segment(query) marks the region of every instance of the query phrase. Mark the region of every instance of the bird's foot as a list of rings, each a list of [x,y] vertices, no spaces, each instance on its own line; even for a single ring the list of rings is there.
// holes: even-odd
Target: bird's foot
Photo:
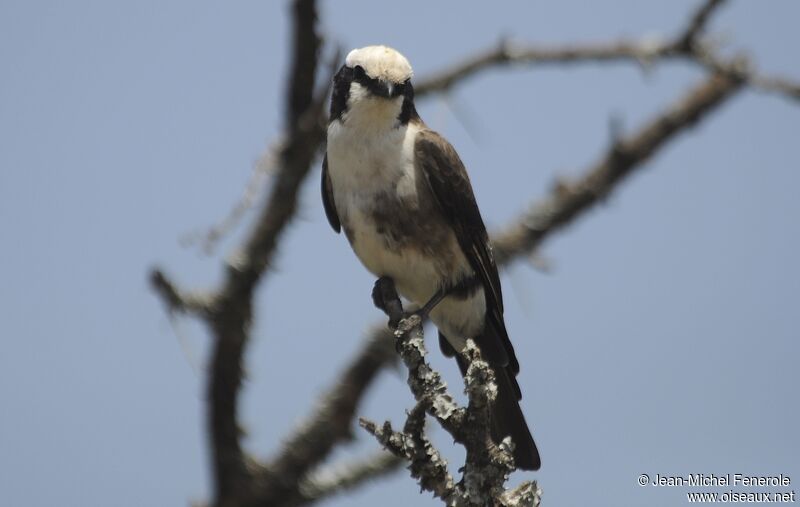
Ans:
[[[397,293],[393,279],[386,276],[381,276],[375,283],[372,293],[373,301],[376,307],[384,312],[389,318],[389,328],[396,329],[400,321],[407,316],[403,309],[402,304]]]

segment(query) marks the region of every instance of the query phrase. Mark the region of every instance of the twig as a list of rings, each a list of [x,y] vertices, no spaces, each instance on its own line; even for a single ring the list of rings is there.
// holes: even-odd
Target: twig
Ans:
[[[750,84],[761,91],[778,94],[796,100],[800,100],[800,83],[793,82],[788,79],[783,77],[773,76],[756,75],[750,78]]]
[[[721,7],[727,0],[705,0],[696,10],[691,17],[686,29],[683,34],[678,37],[675,46],[686,52],[691,52],[695,47],[715,9]]]
[[[153,268],[150,274],[150,283],[152,288],[161,296],[171,313],[173,312],[192,313],[205,316],[213,305],[213,299],[209,296],[205,297],[192,293],[185,293],[179,290],[161,269]]]
[[[263,181],[266,176],[272,173],[275,167],[277,156],[281,143],[278,143],[269,147],[254,166],[249,180],[245,186],[241,196],[228,213],[220,222],[209,227],[205,230],[190,233],[181,239],[181,245],[188,246],[198,243],[204,253],[211,254],[221,239],[235,228],[240,222],[246,212],[254,206],[257,198],[263,190]]]

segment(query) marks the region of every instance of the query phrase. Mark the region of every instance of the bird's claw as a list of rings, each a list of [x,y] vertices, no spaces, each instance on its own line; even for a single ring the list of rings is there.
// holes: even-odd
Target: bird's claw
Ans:
[[[393,279],[386,276],[381,276],[375,283],[372,293],[373,301],[376,307],[384,312],[389,318],[388,326],[392,329],[396,329],[400,321],[407,316],[403,309],[402,304],[397,293]]]

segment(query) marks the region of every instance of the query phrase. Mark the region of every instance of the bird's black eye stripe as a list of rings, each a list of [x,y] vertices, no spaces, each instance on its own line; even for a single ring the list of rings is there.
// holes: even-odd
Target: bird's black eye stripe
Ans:
[[[367,78],[365,70],[360,65],[356,65],[353,70],[354,79],[357,81],[361,81]]]
[[[377,94],[381,94],[381,93],[383,87],[377,78],[375,79],[368,76],[362,66],[356,65],[353,69],[353,81],[357,82],[366,88]]]
[[[396,85],[395,88],[395,94],[398,95],[404,95],[406,91],[407,85],[409,84],[409,80],[407,80],[401,84]]]

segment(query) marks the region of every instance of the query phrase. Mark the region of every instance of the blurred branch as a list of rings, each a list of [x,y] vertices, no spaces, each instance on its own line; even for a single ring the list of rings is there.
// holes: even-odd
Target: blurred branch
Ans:
[[[380,451],[361,461],[337,465],[314,472],[313,476],[303,480],[299,486],[299,492],[302,498],[296,505],[308,504],[355,488],[364,484],[364,483],[394,472],[400,468],[405,462],[391,453],[384,451]]]
[[[783,77],[763,76],[750,69],[746,63],[734,66],[725,63],[713,50],[711,44],[704,43],[701,39],[714,13],[725,4],[725,0],[704,0],[693,13],[686,26],[670,39],[650,38],[554,46],[522,46],[503,40],[496,46],[469,57],[451,67],[418,81],[415,87],[415,95],[422,96],[433,93],[444,93],[476,74],[501,66],[518,65],[561,65],[583,63],[631,62],[647,67],[659,61],[674,60],[686,60],[706,68],[713,73],[730,72],[731,76],[746,83],[754,89],[783,95],[787,98],[800,100],[800,84]]]
[[[286,440],[279,454],[264,468],[259,477],[258,502],[263,505],[294,505],[302,502],[309,494],[300,487],[312,469],[327,458],[335,445],[352,439],[352,424],[356,417],[356,411],[364,394],[382,368],[394,363],[396,359],[392,335],[384,326],[372,330],[360,351],[340,375],[331,389],[321,396],[317,409],[308,421],[299,425]],[[361,470],[361,474],[365,480],[368,470]],[[372,467],[376,474],[384,470]],[[317,490],[317,496],[321,495],[322,490]]]
[[[180,242],[183,246],[199,245],[201,250],[206,254],[210,255],[222,238],[233,230],[240,223],[246,212],[254,206],[263,189],[263,181],[265,177],[273,173],[276,165],[275,157],[280,151],[280,144],[268,146],[266,151],[254,166],[249,180],[245,186],[240,197],[229,212],[220,222],[209,227],[205,230],[195,231],[184,236]]]
[[[800,101],[800,83],[790,81],[788,78],[761,75],[757,75],[750,78],[750,83],[758,89],[762,91],[777,94]]]
[[[234,261],[229,263],[213,314],[208,323],[215,337],[211,371],[207,390],[209,398],[209,416],[216,489],[215,496],[217,504],[224,505],[242,495],[251,494],[253,484],[241,447],[237,413],[238,397],[242,376],[242,361],[250,330],[254,288],[263,274],[275,250],[278,239],[296,210],[297,196],[301,183],[308,174],[318,148],[324,138],[324,104],[328,90],[313,97],[314,78],[317,67],[317,56],[321,43],[316,31],[316,8],[314,0],[298,0],[293,3],[294,43],[291,74],[288,89],[288,100],[292,106],[287,112],[286,120],[288,135],[279,152],[279,164],[267,202],[249,235],[243,249]]]
[[[727,0],[705,0],[694,12],[684,32],[677,37],[674,44],[676,48],[678,48],[687,53],[691,53],[705,30],[708,22],[715,9],[723,5]]]
[[[514,258],[532,251],[549,235],[570,223],[574,219],[608,196],[617,185],[680,133],[689,129],[741,89],[742,81],[725,75],[715,74],[690,90],[680,99],[633,134],[614,141],[603,157],[577,180],[573,182],[562,181],[550,196],[534,204],[529,211],[516,220],[503,231],[492,238],[498,263],[506,263]]]
[[[184,293],[170,280],[168,276],[159,269],[152,269],[150,275],[150,282],[151,286],[162,298],[170,312],[191,313],[202,315],[206,314],[213,305],[212,297],[204,297],[195,293]]]
[[[243,358],[250,331],[254,290],[270,262],[281,234],[295,213],[300,185],[308,174],[324,137],[325,115],[324,106],[328,92],[328,87],[315,93],[314,89],[321,40],[316,31],[317,14],[314,0],[295,0],[292,5],[293,23],[293,44],[290,75],[287,84],[286,137],[276,151],[277,169],[268,199],[239,253],[228,264],[223,283],[209,298],[213,303],[202,315],[214,337],[210,376],[207,385],[209,430],[213,468],[215,505],[246,505],[254,495],[253,470],[258,468],[245,455],[241,447],[237,411],[239,390],[242,379]],[[186,308],[188,299],[157,271],[152,278],[154,286],[170,308]]]
[[[660,59],[683,57],[681,53],[677,52],[673,46],[653,39],[638,41],[623,40],[607,43],[571,44],[550,47],[539,45],[526,47],[503,40],[495,47],[469,57],[441,72],[420,80],[415,86],[415,95],[422,96],[433,93],[446,92],[474,75],[500,66],[517,65],[541,65],[568,64],[592,62],[602,63],[611,62],[630,62],[645,64]]]

